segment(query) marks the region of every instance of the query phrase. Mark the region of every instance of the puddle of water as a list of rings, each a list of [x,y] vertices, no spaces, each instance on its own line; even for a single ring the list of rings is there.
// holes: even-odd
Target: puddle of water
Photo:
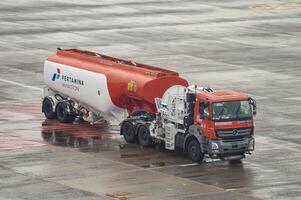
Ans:
[[[46,143],[59,146],[64,146],[78,148],[83,148],[87,147],[92,148],[98,145],[103,145],[104,141],[109,139],[112,133],[109,131],[109,127],[107,123],[93,125],[93,126],[88,123],[84,122],[79,122],[72,124],[67,124],[61,123],[56,120],[46,120],[42,122],[41,133],[42,138]]]

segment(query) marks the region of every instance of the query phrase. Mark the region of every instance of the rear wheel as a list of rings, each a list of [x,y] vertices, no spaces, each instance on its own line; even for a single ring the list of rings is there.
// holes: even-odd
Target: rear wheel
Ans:
[[[137,136],[135,134],[135,130],[133,125],[130,121],[126,121],[122,123],[120,131],[121,133],[121,135],[123,135],[125,140],[127,141],[125,142],[131,143],[135,143],[137,140]]]
[[[138,139],[140,144],[144,147],[148,147],[152,145],[153,143],[152,139],[150,135],[149,128],[147,126],[143,125],[141,125],[138,130]]]
[[[199,162],[203,160],[204,156],[205,155],[201,152],[200,143],[196,140],[194,139],[192,140],[188,143],[187,150],[188,155],[190,159],[194,162]]]
[[[71,123],[75,120],[76,116],[76,114],[72,111],[70,111],[70,109],[66,102],[59,102],[56,107],[56,111],[57,117],[60,122],[67,123]]]
[[[48,98],[44,98],[42,105],[42,111],[47,119],[54,119],[58,116],[56,116],[56,112],[53,111],[53,106],[51,100]]]

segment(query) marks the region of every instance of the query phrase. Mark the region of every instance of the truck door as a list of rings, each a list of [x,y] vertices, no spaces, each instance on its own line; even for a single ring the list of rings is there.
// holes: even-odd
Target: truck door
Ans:
[[[198,119],[200,124],[202,128],[206,128],[207,122],[208,124],[209,116],[209,105],[208,103],[200,102],[199,107],[199,119]]]
[[[197,116],[196,114],[197,120],[196,118],[197,124],[201,127],[201,131],[204,136],[209,136],[207,135],[213,134],[214,136],[214,128],[213,124],[211,120],[211,114],[210,104],[207,102],[197,102],[198,107],[197,108]]]

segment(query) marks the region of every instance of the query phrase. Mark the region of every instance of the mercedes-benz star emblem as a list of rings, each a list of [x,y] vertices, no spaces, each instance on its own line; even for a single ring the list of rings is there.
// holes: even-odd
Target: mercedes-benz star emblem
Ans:
[[[234,137],[235,136],[239,133],[238,132],[237,129],[234,129],[232,133]]]

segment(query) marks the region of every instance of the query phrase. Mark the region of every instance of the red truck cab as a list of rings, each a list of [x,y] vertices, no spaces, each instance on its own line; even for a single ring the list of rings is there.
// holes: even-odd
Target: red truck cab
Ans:
[[[212,157],[219,157],[221,158],[229,156],[244,156],[244,154],[254,150],[255,140],[254,142],[254,132],[255,134],[253,117],[256,113],[256,102],[252,98],[245,94],[230,90],[221,90],[223,91],[197,92],[194,110],[194,125],[199,127],[200,134],[204,137],[202,146],[203,152],[208,154]]]

